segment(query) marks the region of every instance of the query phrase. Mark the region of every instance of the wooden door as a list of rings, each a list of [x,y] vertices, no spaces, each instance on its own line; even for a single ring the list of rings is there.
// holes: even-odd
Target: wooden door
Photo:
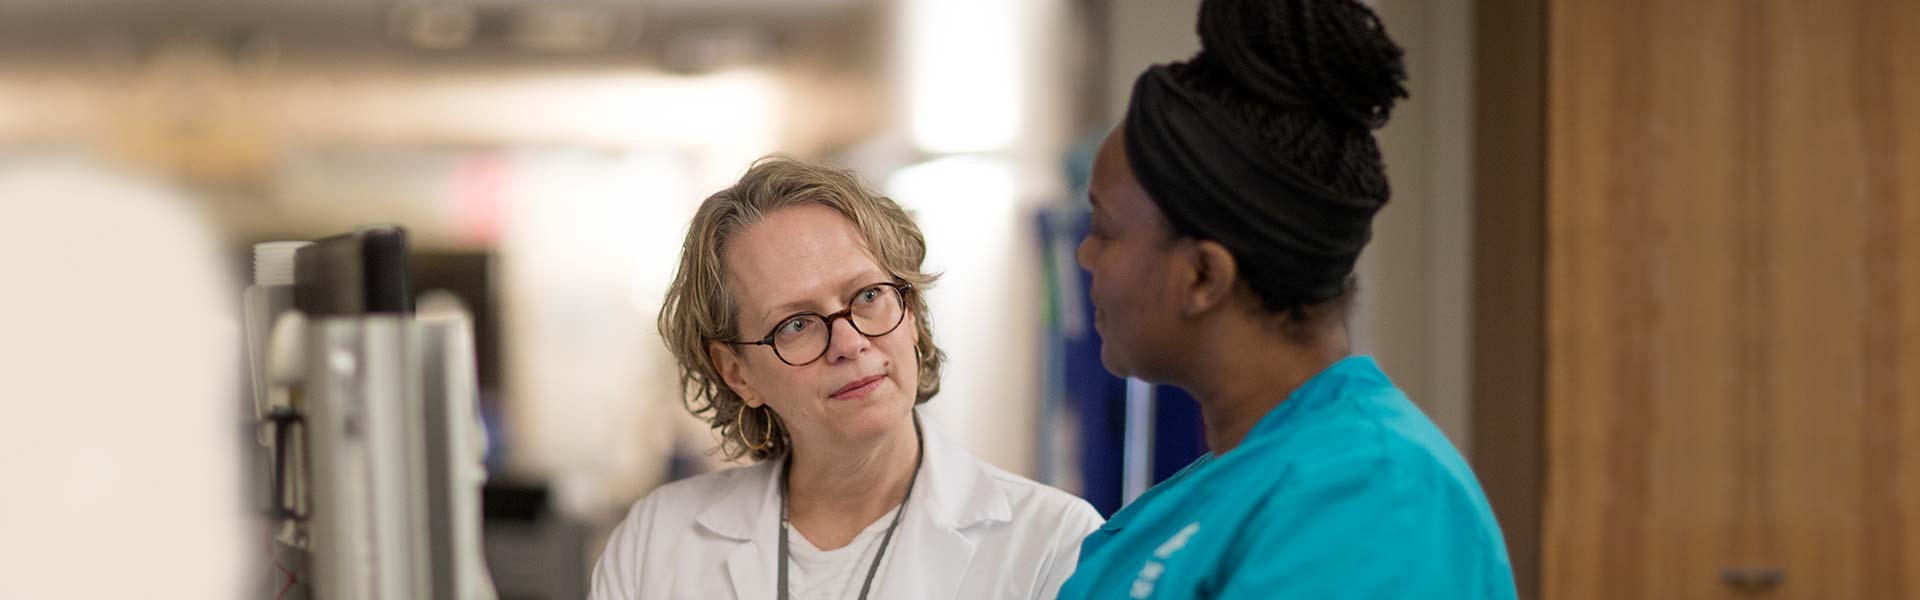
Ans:
[[[1617,1],[1549,0],[1547,40],[1547,483],[1542,545],[1544,598],[1920,598],[1920,2],[1900,0],[1761,0]],[[1741,593],[1727,579],[1754,581],[1755,593]],[[1777,568],[1778,583],[1758,583]]]

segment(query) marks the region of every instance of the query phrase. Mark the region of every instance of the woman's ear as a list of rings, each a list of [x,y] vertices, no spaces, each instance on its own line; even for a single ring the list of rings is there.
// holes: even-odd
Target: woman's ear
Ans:
[[[724,383],[742,399],[749,407],[758,408],[763,402],[744,377],[742,371],[744,364],[744,357],[740,356],[733,346],[719,342],[709,342],[707,350],[710,360],[720,374]]]
[[[1229,250],[1217,242],[1210,240],[1194,240],[1185,250],[1192,275],[1184,295],[1181,310],[1183,316],[1190,317],[1197,316],[1225,303],[1234,290],[1238,280],[1237,261]]]

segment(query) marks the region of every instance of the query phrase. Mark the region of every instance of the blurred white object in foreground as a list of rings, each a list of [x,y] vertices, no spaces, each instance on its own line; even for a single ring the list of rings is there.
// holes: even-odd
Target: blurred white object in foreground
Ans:
[[[265,531],[249,533],[241,484],[239,335],[231,305],[237,289],[222,272],[216,237],[187,202],[162,186],[77,161],[48,159],[0,164],[0,347],[0,550],[0,598],[235,598],[267,544]]]

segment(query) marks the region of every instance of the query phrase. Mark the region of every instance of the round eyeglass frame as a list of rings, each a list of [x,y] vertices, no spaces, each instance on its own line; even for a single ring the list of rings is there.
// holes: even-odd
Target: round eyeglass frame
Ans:
[[[908,312],[908,294],[915,289],[911,283],[891,282],[880,282],[862,287],[849,298],[847,309],[824,315],[810,311],[792,314],[778,320],[763,338],[753,341],[719,340],[723,343],[736,346],[768,346],[780,361],[790,366],[799,367],[809,365],[824,357],[831,348],[834,322],[844,318],[856,332],[868,338],[875,338],[887,335],[898,329]],[[826,337],[818,354],[804,361],[796,362],[787,358],[773,340],[780,327],[796,318],[805,316],[818,317],[824,324]],[[883,286],[893,288],[900,304],[900,313],[896,321],[883,331],[871,333],[863,330],[853,318],[853,299],[874,288]]]

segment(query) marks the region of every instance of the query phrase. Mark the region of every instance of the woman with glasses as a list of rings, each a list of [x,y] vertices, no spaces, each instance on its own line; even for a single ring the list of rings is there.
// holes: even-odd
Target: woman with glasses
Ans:
[[[1371,10],[1356,0],[1204,0],[1199,17],[1200,52],[1189,60],[1147,69],[1136,81],[1126,116],[1098,151],[1091,182],[1092,222],[1077,259],[1093,275],[1090,290],[1104,365],[1114,373],[1182,387],[1198,399],[1209,452],[1123,509],[1086,540],[1077,571],[1062,588],[1061,599],[1196,598],[1511,599],[1516,593],[1501,532],[1471,469],[1447,439],[1370,358],[1353,355],[1345,316],[1354,296],[1353,269],[1390,190],[1374,133],[1404,92],[1402,54]]]
[[[937,394],[943,356],[934,342],[923,291],[935,278],[921,271],[925,240],[911,217],[892,201],[869,190],[850,172],[806,162],[771,157],[755,163],[738,183],[704,200],[689,227],[680,265],[658,322],[661,333],[678,362],[687,407],[714,427],[724,455],[754,463],[665,485],[637,503],[613,534],[594,572],[592,598],[832,598],[1052,598],[1075,564],[1081,539],[1101,522],[1085,501],[989,466],[951,443],[916,417],[914,407]]]

